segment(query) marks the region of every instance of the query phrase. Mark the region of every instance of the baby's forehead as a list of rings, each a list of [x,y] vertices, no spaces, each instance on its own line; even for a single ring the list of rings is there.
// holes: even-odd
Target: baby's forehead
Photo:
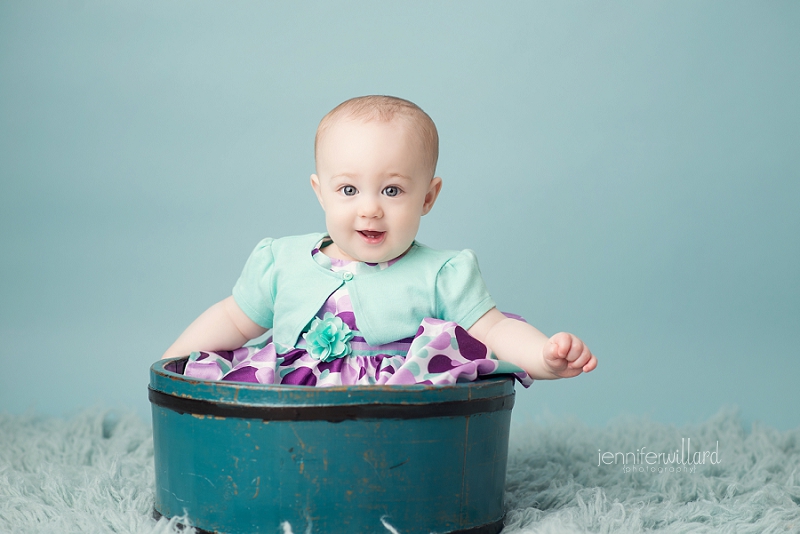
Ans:
[[[411,145],[416,145],[415,151],[425,151],[425,143],[422,132],[407,118],[396,115],[390,119],[376,118],[367,118],[356,116],[348,116],[338,117],[318,132],[317,143],[317,152],[321,146],[332,140],[339,140],[355,131],[360,130],[367,132],[372,131],[377,127],[387,127],[401,131],[406,139],[413,141]]]

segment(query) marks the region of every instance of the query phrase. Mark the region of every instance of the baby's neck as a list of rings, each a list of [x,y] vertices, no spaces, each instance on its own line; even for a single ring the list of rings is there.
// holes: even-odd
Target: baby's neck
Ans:
[[[342,251],[330,238],[326,238],[321,245],[319,251],[330,258],[343,261],[362,263],[394,263],[407,254],[409,250],[413,247],[413,242],[403,253],[396,257],[383,262],[369,262],[351,257]]]

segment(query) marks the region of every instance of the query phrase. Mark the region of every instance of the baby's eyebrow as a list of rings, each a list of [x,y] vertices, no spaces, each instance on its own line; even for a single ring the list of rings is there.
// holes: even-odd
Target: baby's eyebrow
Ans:
[[[346,173],[342,173],[344,174],[339,174],[335,175],[330,178],[331,181],[352,180],[354,179],[354,175]]]
[[[335,175],[331,176],[330,179],[333,182],[348,181],[352,181],[357,179],[357,175],[349,173],[342,173]],[[409,182],[414,181],[409,177],[399,173],[390,173],[386,175],[388,179]]]

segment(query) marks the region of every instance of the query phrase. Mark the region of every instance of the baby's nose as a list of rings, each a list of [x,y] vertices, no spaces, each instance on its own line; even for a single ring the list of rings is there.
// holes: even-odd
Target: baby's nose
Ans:
[[[379,202],[373,199],[365,198],[359,205],[359,216],[361,217],[372,218],[381,217],[383,213]]]

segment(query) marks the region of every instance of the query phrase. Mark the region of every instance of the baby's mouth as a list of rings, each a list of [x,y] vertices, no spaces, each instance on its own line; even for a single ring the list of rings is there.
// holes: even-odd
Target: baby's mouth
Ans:
[[[381,242],[386,232],[373,231],[363,230],[362,231],[358,231],[368,243],[372,244],[376,244]]]

